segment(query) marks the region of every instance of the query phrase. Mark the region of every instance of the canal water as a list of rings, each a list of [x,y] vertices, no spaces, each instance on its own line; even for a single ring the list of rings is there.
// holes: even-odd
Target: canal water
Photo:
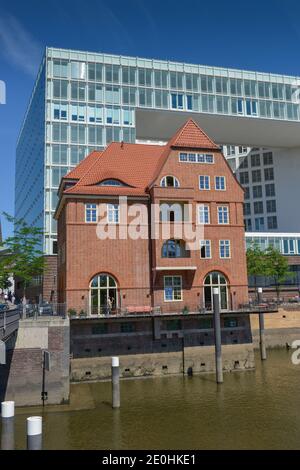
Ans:
[[[292,350],[269,350],[267,362],[262,363],[256,354],[256,371],[224,373],[224,384],[216,386],[214,374],[189,377],[175,376],[121,381],[121,410],[111,410],[111,390],[109,382],[76,384],[71,387],[73,411],[64,406],[61,412],[59,407],[46,408],[43,413],[44,449],[242,449],[300,449],[300,366],[293,365],[291,361]],[[19,410],[15,420],[15,440],[17,449],[25,449],[26,416],[42,413],[40,408]],[[74,411],[74,403],[87,409]]]

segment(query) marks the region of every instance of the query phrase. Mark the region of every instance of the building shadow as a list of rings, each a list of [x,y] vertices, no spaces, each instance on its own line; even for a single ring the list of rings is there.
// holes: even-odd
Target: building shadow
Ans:
[[[0,364],[0,402],[4,401],[8,398],[6,396],[9,379],[12,361],[13,359],[14,350],[17,337],[17,332],[15,332],[6,342],[6,364]]]

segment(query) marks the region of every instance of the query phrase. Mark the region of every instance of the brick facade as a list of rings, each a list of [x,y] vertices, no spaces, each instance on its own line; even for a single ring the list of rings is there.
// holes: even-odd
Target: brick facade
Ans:
[[[89,311],[90,282],[98,273],[107,273],[116,280],[118,289],[118,307],[122,308],[147,306],[160,307],[163,313],[180,311],[186,306],[192,312],[204,305],[204,281],[208,273],[218,271],[226,277],[228,288],[227,309],[234,309],[248,300],[243,215],[243,190],[235,178],[219,148],[209,140],[196,142],[198,136],[193,121],[189,121],[171,140],[167,146],[159,149],[161,155],[153,154],[153,170],[149,169],[149,157],[147,157],[147,168],[143,166],[142,154],[147,146],[138,144],[111,144],[97,160],[93,159],[90,170],[85,169],[80,178],[80,164],[77,168],[77,180],[73,183],[67,175],[61,186],[60,203],[56,215],[58,222],[58,302],[67,302],[67,308]],[[195,230],[198,225],[198,204],[207,204],[210,209],[210,223],[204,226],[204,239],[211,240],[211,259],[200,259],[200,247],[189,251],[189,257],[164,258],[162,252],[163,239],[160,233],[159,239],[151,240],[153,231],[148,218],[142,227],[149,239],[119,239],[119,233],[123,226],[123,221],[116,225],[117,239],[100,240],[96,234],[97,223],[85,223],[85,204],[118,203],[118,195],[127,195],[129,208],[132,204],[138,204],[150,213],[152,204],[175,203],[190,204],[190,228]],[[182,276],[182,300],[165,301],[164,276]],[[178,161],[180,152],[208,153],[214,157],[214,163],[191,163]],[[126,166],[131,153],[141,151],[141,159],[136,159],[135,180]],[[227,206],[229,211],[229,224],[219,225],[217,216],[218,206]],[[100,188],[101,179],[118,179],[129,187],[113,187],[110,193],[107,186]],[[220,259],[219,240],[230,240],[230,259]],[[177,177],[180,187],[161,187],[162,178],[169,175]],[[210,190],[199,190],[199,175],[210,176]],[[215,176],[225,176],[226,190],[215,190]],[[105,152],[112,152],[114,167],[105,166]],[[170,222],[170,239],[174,238],[173,233],[178,222]],[[129,216],[126,228],[137,215]],[[144,181],[139,185],[136,181],[140,174]],[[188,249],[188,241],[183,234],[182,239]],[[149,171],[148,182],[145,182],[145,171]],[[106,176],[97,179],[96,171]],[[160,230],[165,223],[157,222]],[[188,142],[191,132],[194,138]]]

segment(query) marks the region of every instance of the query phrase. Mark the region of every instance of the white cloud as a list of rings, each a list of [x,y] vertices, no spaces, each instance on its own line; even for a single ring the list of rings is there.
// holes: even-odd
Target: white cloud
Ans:
[[[0,54],[4,56],[8,62],[12,63],[31,76],[36,76],[37,71],[41,57],[42,47],[13,15],[0,15]]]

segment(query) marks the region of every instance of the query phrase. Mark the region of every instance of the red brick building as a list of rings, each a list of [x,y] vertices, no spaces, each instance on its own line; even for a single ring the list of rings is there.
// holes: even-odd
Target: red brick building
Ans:
[[[175,134],[165,146],[121,143],[112,143],[102,152],[93,152],[62,180],[59,192],[60,196],[56,214],[58,222],[58,302],[66,302],[67,307],[93,314],[106,313],[107,309],[118,310],[139,311],[143,307],[160,307],[162,312],[180,312],[186,307],[189,311],[212,310],[212,287],[219,287],[221,307],[224,311],[237,309],[240,304],[248,301],[243,215],[244,192],[234,176],[219,148],[198,126],[193,120],[189,120]],[[203,229],[200,238],[194,243],[185,230],[193,232]],[[99,239],[105,230],[113,233],[114,238]],[[164,238],[161,231],[169,227],[169,234]],[[120,197],[127,197],[127,204]],[[156,206],[156,217],[152,215]],[[179,236],[180,227],[183,233]]]

